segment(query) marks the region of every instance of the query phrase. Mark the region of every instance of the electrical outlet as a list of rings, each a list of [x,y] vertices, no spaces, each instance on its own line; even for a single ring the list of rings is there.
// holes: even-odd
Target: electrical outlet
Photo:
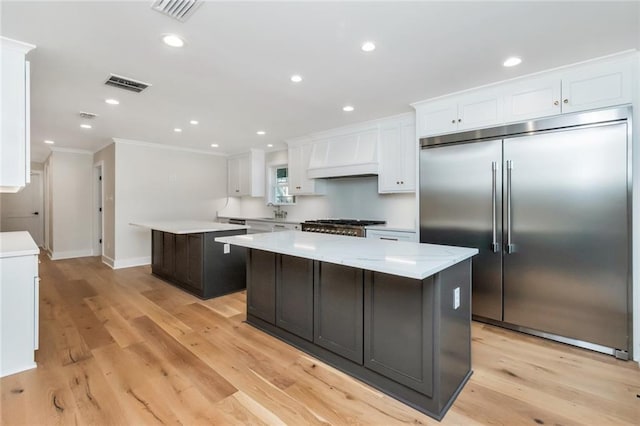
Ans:
[[[230,252],[230,245],[229,243],[225,243],[223,247],[223,253],[225,254],[229,254]]]
[[[460,287],[456,287],[454,290],[453,295],[453,309],[458,309],[460,306]]]

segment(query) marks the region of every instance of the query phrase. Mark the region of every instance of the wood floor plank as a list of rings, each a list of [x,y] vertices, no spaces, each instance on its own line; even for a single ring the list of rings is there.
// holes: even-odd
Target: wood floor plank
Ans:
[[[55,261],[41,256],[40,275],[40,350],[35,353],[39,368],[0,379],[0,421],[1,425],[108,424],[144,425],[163,424],[205,425],[345,425],[349,424],[394,425],[419,424],[465,425],[639,425],[640,413],[640,369],[637,363],[620,361],[605,355],[479,323],[472,323],[472,376],[441,423],[421,413],[245,323],[246,290],[203,302],[151,275],[149,266],[111,270],[96,257]]]

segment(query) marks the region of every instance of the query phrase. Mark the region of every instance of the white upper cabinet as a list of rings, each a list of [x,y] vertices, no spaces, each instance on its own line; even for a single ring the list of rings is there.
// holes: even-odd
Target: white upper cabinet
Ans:
[[[441,102],[435,101],[434,102],[416,109],[416,116],[418,132],[419,135],[428,135],[455,132],[458,128],[457,119],[458,121],[458,106],[456,101],[449,100]]]
[[[427,103],[416,106],[416,115],[418,135],[421,136],[450,133],[463,130],[494,125],[502,122],[503,99],[500,91],[493,89],[487,89],[470,94]]]
[[[265,154],[263,150],[252,149],[249,152],[229,157],[227,161],[228,173],[228,196],[241,196],[262,197],[265,193]]]
[[[417,136],[422,137],[442,134],[534,119],[562,114],[632,103],[633,71],[634,55],[625,55],[550,71],[485,88],[413,104],[416,110],[417,128]]]
[[[414,192],[416,187],[416,158],[417,144],[415,136],[415,121],[412,113],[410,115],[380,124],[380,157],[378,181],[378,193]]]
[[[529,79],[506,87],[504,115],[504,121],[507,123],[554,115],[561,113],[561,81],[556,77],[545,77],[547,78]]]
[[[587,68],[565,73],[562,78],[562,112],[567,113],[600,108],[608,106],[625,104],[632,102],[632,65],[630,61],[625,61],[594,65]]]
[[[1,87],[2,91],[1,108],[0,171],[0,192],[16,192],[30,182],[30,74],[29,62],[25,61],[25,55],[36,46],[5,38],[0,36],[1,66]]]
[[[309,139],[306,143],[300,143],[298,144],[290,143],[288,149],[289,192],[292,195],[305,195],[324,194],[326,185],[324,180],[313,179],[307,178],[307,172],[312,150],[312,146]]]

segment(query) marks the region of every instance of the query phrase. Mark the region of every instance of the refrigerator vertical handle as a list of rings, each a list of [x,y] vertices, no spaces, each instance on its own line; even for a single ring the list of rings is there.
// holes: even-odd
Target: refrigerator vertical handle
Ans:
[[[497,242],[497,162],[495,161],[491,164],[492,170],[492,241],[491,248],[494,253],[499,252],[499,246]]]
[[[511,205],[512,203],[511,194],[513,161],[510,160],[506,162],[507,170],[507,242],[505,250],[507,254],[511,254],[515,251],[515,247],[512,241],[512,209]]]

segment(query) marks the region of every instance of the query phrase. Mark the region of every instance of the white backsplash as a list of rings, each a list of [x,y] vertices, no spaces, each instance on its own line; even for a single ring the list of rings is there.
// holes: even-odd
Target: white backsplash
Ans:
[[[298,196],[295,205],[281,208],[288,212],[288,219],[299,220],[331,218],[368,219],[385,220],[390,227],[416,229],[416,199],[414,193],[402,194],[378,194],[377,189],[378,180],[376,176],[331,179],[327,181],[326,195],[320,196]],[[230,197],[226,207],[217,213],[221,216],[259,217],[273,217],[273,207],[265,205],[265,199],[261,197],[244,197],[240,198]]]

